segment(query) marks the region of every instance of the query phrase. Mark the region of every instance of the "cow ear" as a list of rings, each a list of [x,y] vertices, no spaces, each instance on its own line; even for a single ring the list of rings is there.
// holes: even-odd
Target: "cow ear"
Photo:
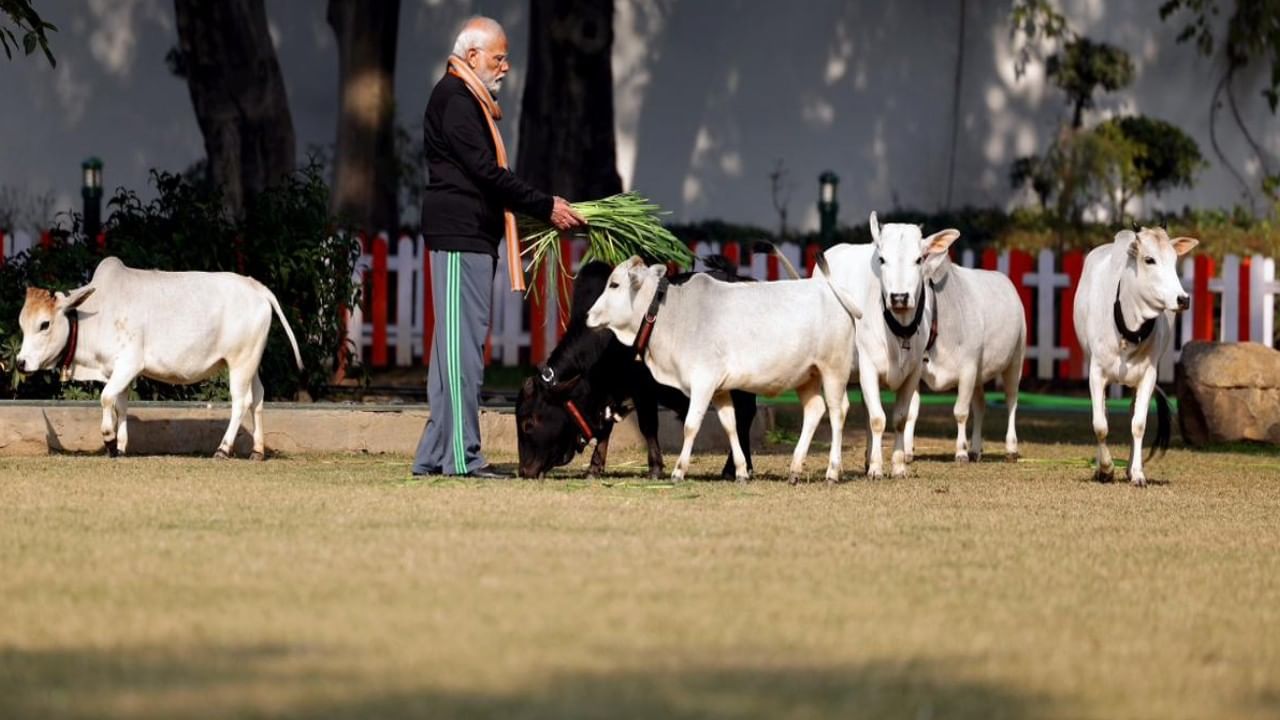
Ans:
[[[872,211],[869,217],[869,226],[871,235],[874,243],[879,246],[881,242],[880,229],[876,212]]]
[[[95,288],[89,286],[85,286],[72,291],[69,294],[57,293],[57,310],[60,312],[65,312],[80,305],[94,292]]]
[[[1197,239],[1183,236],[1173,239],[1171,242],[1175,251],[1178,256],[1183,256],[1189,252],[1198,245],[1199,241]]]
[[[668,267],[664,264],[656,264],[649,266],[649,272],[659,279],[665,276],[668,271]]]
[[[579,384],[583,376],[578,375],[569,380],[557,383],[550,387],[550,392],[554,395],[561,396],[570,392]]]
[[[955,229],[947,229],[935,233],[924,239],[922,243],[924,254],[929,255],[945,254],[953,243],[960,237],[960,232]]]
[[[644,267],[644,261],[639,255],[632,255],[624,264],[630,269],[640,268]]]
[[[1136,256],[1138,236],[1134,231],[1125,229],[1118,232],[1114,238],[1114,243],[1126,246],[1127,253],[1131,256]]]

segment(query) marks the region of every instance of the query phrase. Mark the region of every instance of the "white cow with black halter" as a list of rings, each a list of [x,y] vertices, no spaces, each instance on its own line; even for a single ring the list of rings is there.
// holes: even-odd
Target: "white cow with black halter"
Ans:
[[[1003,273],[955,266],[946,252],[929,255],[923,263],[931,292],[931,306],[936,309],[920,377],[934,391],[955,389],[958,394],[952,411],[957,424],[955,455],[956,462],[978,461],[982,454],[982,424],[986,407],[984,384],[998,377],[1002,382],[1007,405],[1006,460],[1017,461],[1018,444],[1015,426],[1019,384],[1024,360],[1026,329],[1023,307],[1011,280]],[[912,396],[905,433],[909,463],[913,449],[913,436],[919,405],[919,391]],[[971,439],[966,436],[966,425],[972,421]]]
[[[827,255],[833,283],[848,292],[861,307],[870,309],[859,324],[856,340],[856,364],[859,382],[869,419],[867,450],[867,475],[871,478],[883,478],[882,436],[886,426],[886,417],[880,398],[881,388],[895,391],[894,424],[897,431],[891,462],[893,477],[904,477],[907,473],[906,423],[911,397],[916,393],[934,312],[926,301],[924,264],[927,259],[946,253],[960,232],[949,228],[924,237],[918,225],[891,223],[881,226],[872,211],[869,221],[873,245],[838,245],[829,249]]]
[[[767,283],[726,283],[698,274],[681,286],[667,285],[665,264],[646,267],[640,257],[633,257],[614,268],[606,288],[588,312],[587,326],[609,328],[621,343],[634,346],[657,382],[680,390],[691,398],[685,421],[683,449],[672,473],[673,480],[684,479],[690,462],[693,441],[709,404],[713,403],[731,444],[737,481],[746,481],[748,474],[736,428],[731,389],[770,395],[796,388],[804,409],[804,423],[790,469],[792,483],[798,479],[807,447],[826,407],[832,427],[832,442],[826,478],[831,483],[840,477],[842,431],[847,402],[845,390],[852,366],[854,347],[854,320],[861,316],[856,303],[825,278]]]
[[[1199,243],[1189,236],[1170,239],[1163,228],[1143,228],[1136,233],[1127,229],[1116,234],[1113,242],[1091,250],[1085,261],[1074,304],[1074,324],[1079,342],[1086,355],[1095,435],[1098,441],[1096,479],[1107,482],[1114,478],[1114,464],[1106,446],[1107,426],[1105,386],[1113,382],[1136,388],[1131,428],[1133,445],[1127,474],[1131,483],[1141,487],[1147,482],[1143,469],[1142,445],[1151,395],[1156,392],[1159,425],[1153,451],[1167,449],[1171,430],[1168,403],[1156,384],[1160,357],[1170,348],[1173,335],[1173,313],[1187,309],[1190,302],[1176,272],[1176,261]]]
[[[67,379],[105,382],[101,394],[103,439],[110,455],[126,452],[128,441],[127,408],[128,388],[138,375],[168,383],[187,384],[207,379],[228,367],[232,417],[215,457],[228,457],[247,408],[250,412],[253,440],[252,459],[263,460],[265,449],[261,414],[265,390],[257,374],[275,312],[284,328],[300,370],[303,363],[293,334],[273,293],[255,279],[233,273],[171,272],[132,269],[112,256],[100,261],[89,284],[65,294],[30,287],[19,320],[24,335],[17,368],[24,373],[58,367]]]

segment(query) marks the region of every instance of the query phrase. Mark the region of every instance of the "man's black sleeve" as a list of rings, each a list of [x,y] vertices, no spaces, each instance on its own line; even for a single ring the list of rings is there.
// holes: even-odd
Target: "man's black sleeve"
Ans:
[[[506,208],[542,220],[550,220],[553,204],[552,196],[533,187],[508,170],[499,166],[490,144],[489,130],[474,99],[468,96],[459,95],[450,99],[445,109],[442,123],[445,136],[455,156],[484,192],[495,195]]]

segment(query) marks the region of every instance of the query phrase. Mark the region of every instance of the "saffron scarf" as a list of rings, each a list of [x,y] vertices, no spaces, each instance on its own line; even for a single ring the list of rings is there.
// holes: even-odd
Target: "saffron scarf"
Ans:
[[[480,79],[462,58],[452,55],[448,59],[448,72],[461,79],[480,105],[489,127],[494,144],[497,164],[503,168],[508,168],[508,160],[503,140],[496,123],[502,116],[501,110],[496,101]],[[521,265],[521,258],[519,240],[514,213],[504,208],[505,239],[507,251],[507,269],[513,291],[524,291],[526,286]]]

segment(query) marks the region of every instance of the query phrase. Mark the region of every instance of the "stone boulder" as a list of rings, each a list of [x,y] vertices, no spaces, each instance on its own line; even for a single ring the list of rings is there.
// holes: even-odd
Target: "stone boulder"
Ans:
[[[1241,440],[1280,444],[1280,351],[1257,343],[1224,343],[1193,341],[1183,348],[1176,375],[1179,423],[1184,440],[1190,445]]]

